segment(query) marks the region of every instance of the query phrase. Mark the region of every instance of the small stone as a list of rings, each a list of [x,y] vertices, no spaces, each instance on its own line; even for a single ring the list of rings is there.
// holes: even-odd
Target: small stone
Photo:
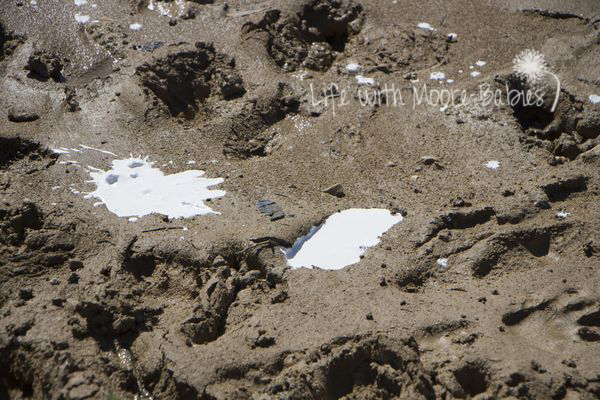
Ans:
[[[531,361],[531,366],[533,370],[539,373],[545,373],[546,371],[547,370],[543,368],[540,363],[534,360]]]
[[[577,366],[575,362],[575,361],[567,359],[566,359],[562,361],[562,364],[570,368],[576,368]]]
[[[9,121],[17,123],[27,122],[31,122],[36,120],[40,118],[39,114],[32,110],[28,110],[24,108],[14,106],[9,108],[8,113],[8,117]]]
[[[217,255],[219,256],[216,256],[212,263],[214,267],[225,267],[229,266],[229,264],[221,255]]]
[[[99,389],[97,385],[93,384],[83,384],[72,388],[69,392],[69,398],[73,400],[81,400],[90,398],[97,393]]]
[[[31,288],[20,288],[19,291],[19,298],[21,298],[23,300],[28,300],[32,298],[33,298],[33,292]]]
[[[60,284],[60,280],[56,278],[52,278],[50,281],[50,284],[53,285],[58,285]]]
[[[322,192],[327,193],[336,197],[341,198],[345,196],[345,193],[341,184],[336,184],[334,185],[329,187],[323,190],[322,191]]]
[[[79,281],[79,276],[75,273],[74,272],[69,276],[68,281],[68,283],[71,284],[77,284]]]
[[[407,210],[403,208],[393,207],[390,212],[391,212],[392,215],[400,214],[402,217],[406,217],[408,214]]]
[[[54,79],[55,81],[59,81],[62,79],[63,61],[62,59],[54,54],[47,54],[40,51],[36,51],[29,57],[27,66],[25,68],[30,71],[29,77],[41,80],[46,80],[50,78]]]
[[[379,284],[382,288],[383,287],[387,286],[387,282],[385,277],[383,276],[382,275],[379,279]]]
[[[462,198],[458,198],[452,201],[452,206],[455,207],[461,207],[465,206],[465,202]]]
[[[451,232],[448,230],[443,230],[438,234],[438,238],[444,242],[449,242],[452,236]]]
[[[284,218],[286,214],[280,206],[276,203],[270,200],[259,200],[256,204],[257,209],[263,214],[269,217],[271,221],[275,221]]]
[[[580,338],[586,341],[593,342],[600,341],[600,332],[594,330],[589,327],[583,327],[578,330],[578,334]]]
[[[422,158],[421,156],[420,162],[425,165],[432,165],[437,162],[437,159],[435,157],[431,156],[423,156]]]
[[[288,292],[284,290],[272,296],[271,301],[272,304],[276,304],[284,302],[288,297]]]
[[[544,193],[539,193],[534,200],[534,206],[541,209],[547,209],[551,208],[548,196]]]
[[[71,271],[75,271],[80,269],[84,266],[83,262],[82,262],[78,260],[70,260],[69,263],[69,269],[70,267]]]
[[[373,320],[373,316],[371,312],[370,312],[366,314],[366,319],[369,320]]]
[[[51,302],[54,306],[61,307],[63,306],[66,301],[64,298],[53,298],[51,301]]]
[[[397,163],[392,161],[390,161],[385,164],[385,167],[392,168],[397,166]]]
[[[266,330],[261,329],[256,333],[246,338],[252,348],[260,347],[261,348],[266,348],[274,345],[276,342],[274,337],[268,336],[266,334]]]

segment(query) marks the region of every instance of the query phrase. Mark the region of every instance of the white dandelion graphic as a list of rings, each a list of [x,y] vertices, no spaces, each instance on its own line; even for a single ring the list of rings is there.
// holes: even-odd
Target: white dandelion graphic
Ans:
[[[555,111],[558,102],[560,91],[560,81],[557,75],[549,71],[548,65],[544,55],[536,50],[527,49],[523,51],[513,59],[513,70],[518,78],[522,80],[525,80],[532,84],[536,84],[541,79],[544,74],[550,74],[556,79],[557,85],[557,89],[554,103],[552,107],[551,112]]]

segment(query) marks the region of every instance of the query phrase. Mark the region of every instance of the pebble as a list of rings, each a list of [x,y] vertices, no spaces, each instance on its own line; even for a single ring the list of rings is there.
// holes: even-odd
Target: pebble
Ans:
[[[274,202],[270,200],[259,200],[256,204],[257,209],[263,214],[267,215],[271,221],[275,221],[284,218],[285,214],[283,210],[279,205]]]
[[[40,118],[40,115],[35,111],[13,106],[9,108],[8,113],[8,117],[9,121],[17,123],[27,122],[31,122],[36,120]]]
[[[421,156],[420,162],[425,165],[431,165],[438,161],[437,160],[435,157],[431,156],[423,156],[422,158]]]
[[[449,33],[447,36],[447,41],[452,43],[457,42],[458,38],[458,34],[454,33]]]
[[[84,265],[83,262],[82,262],[78,260],[70,260],[68,264],[71,271],[75,271],[79,269],[83,268]]]
[[[329,194],[336,197],[341,198],[345,196],[345,193],[342,185],[340,184],[336,184],[322,190],[322,192]]]
[[[33,292],[31,288],[20,288],[19,291],[19,297],[24,300],[28,300],[32,298],[33,298]]]

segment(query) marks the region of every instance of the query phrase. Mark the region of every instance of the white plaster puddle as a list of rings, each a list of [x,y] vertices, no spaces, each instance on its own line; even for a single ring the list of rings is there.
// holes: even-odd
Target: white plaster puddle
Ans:
[[[153,213],[163,214],[171,218],[189,218],[197,215],[220,214],[204,204],[204,200],[225,196],[225,191],[208,189],[223,182],[223,178],[216,178],[212,179],[203,177],[205,171],[197,170],[190,170],[170,175],[166,175],[158,168],[153,167],[153,163],[141,158],[130,158],[122,160],[113,160],[111,170],[105,171],[92,167],[88,167],[92,182],[97,186],[96,190],[86,195],[85,198],[96,198],[101,201],[94,205],[105,204],[108,210],[120,217],[128,217],[132,222],[134,217],[140,217]]]
[[[600,96],[594,94],[589,96],[589,99],[592,104],[600,104]]]
[[[308,234],[297,239],[291,248],[284,251],[289,266],[293,268],[309,267],[317,267],[325,269],[336,270],[360,261],[360,256],[370,247],[377,245],[380,237],[394,225],[402,221],[403,217],[399,214],[393,214],[387,209],[349,209],[334,214],[327,218],[321,225],[313,227]]]

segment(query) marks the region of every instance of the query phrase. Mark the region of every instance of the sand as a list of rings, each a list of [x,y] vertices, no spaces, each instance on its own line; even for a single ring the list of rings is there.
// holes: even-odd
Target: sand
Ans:
[[[600,104],[591,100],[600,95],[600,4],[596,1],[446,1],[382,0],[144,1],[5,0],[0,13],[0,399],[451,399],[458,398],[591,399],[600,397]],[[401,219],[361,251],[357,261],[341,268],[291,268],[283,251],[338,211],[380,208]],[[170,203],[122,213],[86,195],[97,190],[91,172],[109,171],[116,160],[149,159],[165,180],[186,176],[185,186],[157,186],[153,201]],[[513,59],[528,48],[541,52],[547,64],[538,83],[521,80],[513,73]],[[118,204],[128,206],[147,192],[126,189]],[[525,107],[526,95],[511,105],[509,93],[537,93]],[[557,85],[550,72],[560,79],[559,103],[552,113]],[[170,212],[195,205],[207,212]],[[440,72],[444,80],[429,79]]]

